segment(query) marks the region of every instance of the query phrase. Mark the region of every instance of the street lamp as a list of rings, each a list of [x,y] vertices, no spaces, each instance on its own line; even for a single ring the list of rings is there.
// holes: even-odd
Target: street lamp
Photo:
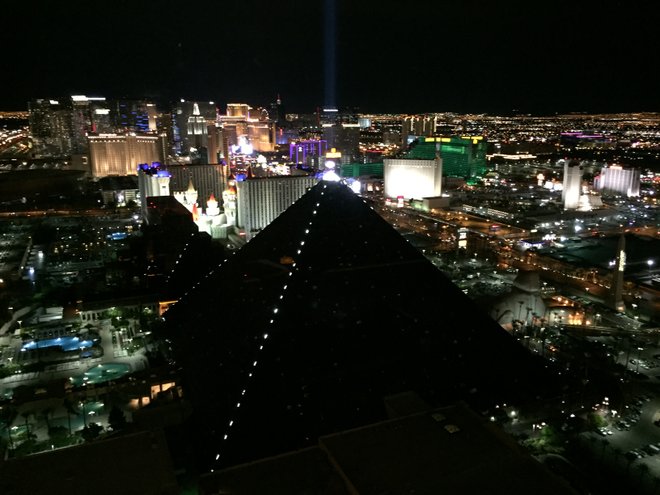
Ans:
[[[511,410],[509,414],[512,422],[512,424],[514,424],[518,422],[518,414],[516,410]]]
[[[652,259],[648,259],[647,262],[649,273],[649,278],[652,274],[652,268],[654,264],[654,260]]]

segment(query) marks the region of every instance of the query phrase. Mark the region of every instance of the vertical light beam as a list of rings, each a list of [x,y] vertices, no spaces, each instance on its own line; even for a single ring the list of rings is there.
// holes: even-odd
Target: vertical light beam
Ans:
[[[336,7],[335,0],[325,0],[324,3],[324,109],[336,109]]]

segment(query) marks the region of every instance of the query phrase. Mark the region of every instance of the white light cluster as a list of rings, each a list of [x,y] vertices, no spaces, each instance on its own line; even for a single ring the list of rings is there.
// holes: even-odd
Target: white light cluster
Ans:
[[[308,235],[314,222],[310,220],[307,225],[303,234],[303,238],[300,242],[300,246],[304,246],[305,244],[304,236]],[[258,355],[264,348],[264,344],[269,337],[268,333],[264,332],[257,351]],[[285,292],[288,287],[288,280],[282,287],[281,292],[279,296],[279,300],[283,300]],[[295,262],[291,264],[288,275],[289,277],[293,276],[297,263]],[[216,462],[220,460],[221,455],[222,445],[220,445],[215,457]],[[250,369],[256,371],[259,360],[255,358]],[[222,440],[223,442],[229,439],[229,433],[227,429],[224,434]],[[276,305],[272,311],[273,315],[279,314],[279,309]],[[247,391],[247,385],[242,390],[241,397],[245,396]],[[235,419],[230,419],[227,428],[231,427],[234,423]],[[246,383],[253,375],[252,371],[247,374]],[[270,326],[275,323],[275,315],[269,321]],[[241,405],[241,401],[237,401],[235,409],[239,409]],[[316,203],[316,208],[320,207],[320,203]],[[298,249],[296,253],[300,254],[302,250]],[[312,214],[316,214],[316,210],[313,210]],[[324,189],[328,186],[324,185]],[[214,472],[212,468],[210,472]]]
[[[335,168],[335,163],[332,161],[325,161],[325,167],[326,171],[322,174],[322,180],[336,182],[341,181],[341,177],[336,173]]]

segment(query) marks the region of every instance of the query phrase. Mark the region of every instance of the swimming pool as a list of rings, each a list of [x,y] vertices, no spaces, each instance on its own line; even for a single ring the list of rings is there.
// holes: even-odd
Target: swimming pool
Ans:
[[[83,348],[89,348],[93,346],[94,342],[91,340],[85,340],[75,336],[64,336],[55,338],[43,339],[36,341],[31,341],[23,344],[22,349],[27,350],[41,349],[51,347],[61,347],[63,351],[70,351],[79,350]]]
[[[102,383],[119,378],[129,373],[131,368],[128,364],[120,363],[105,363],[91,368],[82,375],[75,376],[70,379],[74,386],[80,386],[88,384],[95,384]]]

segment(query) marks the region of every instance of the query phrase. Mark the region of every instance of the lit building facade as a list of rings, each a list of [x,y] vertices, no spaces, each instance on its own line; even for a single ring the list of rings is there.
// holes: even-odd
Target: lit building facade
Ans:
[[[112,133],[116,130],[112,120],[111,109],[107,108],[95,108],[92,114],[92,129],[94,133]]]
[[[82,95],[74,95],[56,100],[37,99],[28,103],[30,131],[34,139],[35,153],[39,156],[57,156],[87,153],[88,148],[87,134],[99,128],[107,128],[106,105],[104,97],[89,97]]]
[[[224,190],[227,189],[228,179],[227,167],[219,164],[188,164],[182,165],[176,164],[165,167],[170,175],[170,191],[186,191],[191,181],[194,185],[201,201],[207,201],[212,195],[217,198],[221,197]]]
[[[191,147],[195,148],[206,147],[207,124],[217,121],[217,109],[214,102],[196,102],[181,100],[173,109],[172,121],[173,125],[172,134],[172,140],[173,150],[177,153],[188,155]]]
[[[138,164],[138,176],[139,198],[140,199],[143,218],[147,216],[147,205],[146,198],[157,196],[170,196],[170,186],[169,188],[170,174],[166,170],[162,169],[159,163],[153,163],[151,164]]]
[[[29,123],[30,131],[34,144],[34,151],[38,156],[59,155],[67,155],[71,153],[72,146],[71,141],[71,123],[70,114],[64,105],[58,100],[39,99],[28,102],[29,114]]]
[[[229,156],[229,146],[227,136],[227,134],[223,128],[216,123],[208,126],[208,164],[220,164],[227,163]]]
[[[105,205],[125,206],[131,202],[138,203],[139,199],[139,185],[136,176],[111,176],[103,177],[98,180],[98,186],[101,192],[103,203]]]
[[[250,117],[249,112],[250,108],[248,104],[240,103],[228,103],[227,106],[227,111],[226,116],[228,117],[241,118],[246,120]]]
[[[308,158],[318,166],[319,162],[318,158],[324,156],[327,150],[328,150],[327,141],[323,140],[302,140],[304,141],[291,142],[289,146],[289,157],[290,161],[296,164],[300,164],[309,165]]]
[[[267,120],[261,120],[257,122],[249,122],[247,127],[248,133],[248,139],[255,152],[271,152],[275,151],[276,141],[276,127],[275,122]]]
[[[417,144],[406,153],[405,158],[431,160],[439,152],[443,162],[443,175],[451,177],[471,178],[481,176],[487,171],[487,161],[486,157],[487,145],[482,136],[449,136],[447,137],[432,137],[420,138]]]
[[[206,200],[204,209],[200,204],[204,201],[199,201],[198,194],[191,180],[187,190],[182,192],[174,192],[174,198],[191,213],[193,221],[197,227],[199,232],[204,232],[210,235],[214,239],[227,239],[229,235],[234,233],[234,211],[228,201],[226,202],[225,211],[221,211],[217,200],[213,194]]]
[[[237,209],[237,225],[245,235],[246,242],[263,229],[292,204],[305,194],[318,180],[312,176],[303,176],[301,177],[273,177],[245,180],[236,183]]]
[[[151,164],[140,164],[138,167],[138,180],[140,193],[142,197],[157,196],[166,196],[170,195],[170,186],[169,188],[170,175],[168,171],[161,168],[160,163],[153,163]]]
[[[427,197],[433,197],[440,196],[442,192],[442,184],[443,162],[441,158],[437,157],[431,160],[411,159],[385,159],[383,166],[385,197],[395,198],[399,197],[421,199]]]
[[[640,171],[637,169],[625,169],[620,166],[613,165],[611,166],[602,168],[599,175],[594,178],[594,189],[601,192],[607,193],[624,195],[628,197],[638,197],[640,194]]]
[[[186,127],[188,136],[203,136],[207,135],[207,125],[206,118],[201,115],[198,103],[194,103],[192,115],[189,116],[187,120],[187,125]]]
[[[342,163],[350,163],[358,160],[360,152],[359,148],[360,138],[360,128],[358,122],[338,122],[331,125],[323,124],[323,139],[327,142],[329,147],[335,148],[342,153]]]
[[[125,131],[140,133],[157,132],[157,122],[158,112],[154,103],[144,100],[139,100],[119,99],[112,102],[111,108],[115,127],[118,132]],[[96,132],[103,132],[100,129]]]
[[[437,118],[433,115],[415,115],[413,116],[408,116],[403,118],[402,125],[402,129],[401,133],[404,139],[404,145],[409,144],[411,140],[419,137],[432,136],[436,133]]]
[[[189,155],[193,163],[197,163],[208,164],[208,124],[206,118],[201,115],[198,103],[193,103],[193,113],[188,118],[186,126],[184,141],[187,147],[185,148],[184,153]]]
[[[562,197],[564,205],[564,209],[571,210],[579,209],[580,201],[582,185],[583,167],[578,162],[570,161],[566,161],[564,164],[564,171]]]
[[[165,154],[164,136],[142,136],[130,135],[102,134],[88,137],[89,143],[91,171],[92,177],[96,178],[114,175],[136,175],[138,165],[145,163],[150,164],[154,162],[163,163]]]
[[[71,132],[72,154],[86,154],[89,150],[89,143],[87,137],[89,133],[96,131],[93,119],[96,108],[106,108],[105,97],[89,97],[82,95],[74,95],[70,97],[71,125]]]
[[[198,206],[198,200],[199,196],[198,192],[195,187],[191,178],[187,188],[185,191],[175,191],[173,194],[174,198],[193,214],[193,220],[196,220],[200,210]]]
[[[238,146],[249,145],[254,152],[271,152],[275,151],[277,140],[276,132],[277,132],[276,122],[269,118],[268,112],[264,109],[254,109],[248,105],[243,103],[231,103],[227,105],[226,115],[219,116],[219,120],[222,126],[225,139],[229,147]]]

